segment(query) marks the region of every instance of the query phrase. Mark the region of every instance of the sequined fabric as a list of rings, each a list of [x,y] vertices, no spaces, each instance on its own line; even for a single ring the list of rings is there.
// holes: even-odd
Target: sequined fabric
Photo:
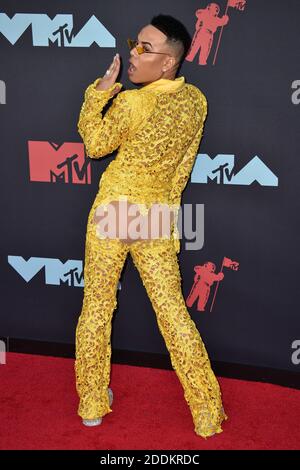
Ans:
[[[146,214],[152,202],[167,203],[178,212],[180,205],[182,192],[188,181],[202,136],[204,123],[207,113],[207,102],[203,93],[194,85],[186,83],[183,76],[174,80],[160,79],[138,89],[120,91],[115,98],[111,106],[103,117],[102,110],[109,100],[112,90],[117,86],[123,87],[122,83],[117,82],[107,90],[99,91],[95,88],[102,78],[100,77],[86,88],[85,99],[80,112],[78,130],[84,142],[87,154],[90,158],[98,159],[118,149],[116,157],[107,167],[99,182],[99,190],[96,196],[96,205],[105,205],[114,200],[125,198],[130,202],[141,204],[141,213]],[[172,239],[177,253],[180,253],[180,243],[176,216],[172,228]]]
[[[178,208],[180,204],[181,194],[188,180],[200,142],[207,110],[206,98],[198,88],[185,82],[183,76],[175,80],[161,79],[139,89],[120,92],[113,100],[112,104],[103,118],[102,111],[114,86],[122,85],[119,81],[107,91],[96,91],[95,87],[100,79],[96,79],[85,91],[85,99],[80,112],[78,129],[85,145],[87,154],[92,158],[100,158],[118,149],[117,157],[110,163],[100,179],[98,191],[88,217],[85,250],[84,279],[84,299],[76,330],[76,358],[75,362],[76,386],[80,400],[78,414],[85,419],[94,419],[112,412],[106,391],[109,386],[111,365],[111,322],[117,303],[117,286],[126,258],[129,252],[139,273],[155,312],[158,326],[168,349],[173,367],[182,385],[186,402],[190,408],[196,434],[205,437],[222,432],[221,423],[227,417],[223,409],[220,387],[212,369],[204,343],[186,307],[181,288],[181,276],[177,258],[180,248],[177,230],[174,222],[172,238],[168,239],[146,240],[128,244],[116,239],[100,239],[97,235],[93,218],[97,206],[121,198],[143,205],[147,211],[153,202],[167,203]]]

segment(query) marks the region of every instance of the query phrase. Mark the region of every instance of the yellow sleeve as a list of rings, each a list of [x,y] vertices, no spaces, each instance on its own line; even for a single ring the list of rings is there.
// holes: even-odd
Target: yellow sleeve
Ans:
[[[97,78],[93,83],[88,86],[85,92],[85,98],[80,111],[78,126],[78,131],[83,140],[86,150],[86,154],[92,158],[100,158],[116,150],[127,137],[131,119],[131,108],[128,100],[125,91],[118,93],[110,107],[103,118],[102,110],[111,97],[112,90],[117,86],[123,86],[120,82],[116,82],[113,86],[106,90],[96,90],[95,88],[101,78]]]
[[[204,95],[202,93],[200,119],[200,124],[182,159],[176,169],[172,181],[171,189],[169,197],[170,204],[171,204],[174,211],[174,219],[171,228],[172,237],[177,255],[179,253],[181,247],[178,229],[178,220],[181,201],[182,193],[187,183],[194,164],[197,153],[202,137],[204,124],[207,114],[207,101]]]
[[[182,193],[187,183],[192,170],[200,143],[202,138],[203,132],[204,122],[206,118],[207,114],[207,102],[205,96],[204,99],[202,97],[201,113],[201,117],[199,126],[197,131],[188,147],[186,152],[183,157],[176,169],[172,181],[170,195],[170,202],[177,207],[180,207]]]

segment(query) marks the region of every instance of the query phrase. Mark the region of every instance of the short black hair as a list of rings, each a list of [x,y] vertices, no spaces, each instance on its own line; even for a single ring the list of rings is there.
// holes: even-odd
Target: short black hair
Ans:
[[[174,48],[178,57],[179,65],[180,66],[184,60],[190,48],[192,40],[190,35],[188,31],[184,25],[180,21],[173,17],[169,15],[160,14],[153,17],[151,21],[151,25],[153,25],[167,36],[166,42],[172,47]]]

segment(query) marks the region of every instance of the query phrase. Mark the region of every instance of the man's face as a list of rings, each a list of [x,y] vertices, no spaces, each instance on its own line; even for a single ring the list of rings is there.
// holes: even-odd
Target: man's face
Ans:
[[[138,41],[138,45],[143,46],[148,52],[163,52],[167,54],[143,53],[139,55],[135,47],[130,52],[130,61],[134,67],[132,70],[128,68],[128,74],[129,80],[133,83],[141,83],[145,85],[161,78],[169,78],[169,74],[168,70],[176,60],[176,58],[171,59],[168,54],[173,55],[174,53],[166,43],[166,35],[152,25],[147,25],[142,28],[135,39]]]

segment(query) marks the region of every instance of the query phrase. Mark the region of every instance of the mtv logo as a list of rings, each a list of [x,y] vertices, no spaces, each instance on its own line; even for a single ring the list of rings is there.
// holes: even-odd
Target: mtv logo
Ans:
[[[262,186],[278,186],[278,178],[257,155],[250,160],[239,172],[235,173],[234,169],[235,161],[235,155],[229,154],[219,154],[212,158],[207,154],[197,154],[191,174],[191,183],[201,183],[206,184],[211,181],[217,184],[224,185],[242,185],[249,186],[254,183],[256,183]]]
[[[56,258],[49,258],[31,257],[26,261],[23,256],[8,255],[8,263],[28,284],[36,276],[41,273],[43,274],[45,280],[45,284],[52,285],[61,286],[63,285],[71,287],[84,287],[83,266],[82,260],[74,260],[70,259],[64,262]],[[119,280],[117,289],[121,289],[121,284]]]
[[[60,145],[51,142],[41,141],[28,141],[29,166],[30,172],[30,181],[34,181],[59,183],[82,184],[91,184],[91,172],[90,159],[85,156],[84,147],[83,143],[64,143]]]
[[[27,261],[21,256],[8,255],[8,264],[12,266],[17,273],[27,282],[29,282],[41,271],[43,271],[46,284],[57,285],[66,285],[70,287],[84,287],[82,260],[67,260],[65,263],[58,259],[48,258],[30,257]]]
[[[115,39],[99,20],[96,16],[92,15],[79,31],[75,31],[73,24],[73,14],[58,14],[51,18],[46,14],[42,13],[16,13],[11,19],[6,13],[0,13],[0,33],[14,46],[16,43],[29,27],[31,26],[33,46],[40,46],[49,47],[50,43],[55,44],[59,47],[89,47],[95,43],[100,47],[115,47]]]

